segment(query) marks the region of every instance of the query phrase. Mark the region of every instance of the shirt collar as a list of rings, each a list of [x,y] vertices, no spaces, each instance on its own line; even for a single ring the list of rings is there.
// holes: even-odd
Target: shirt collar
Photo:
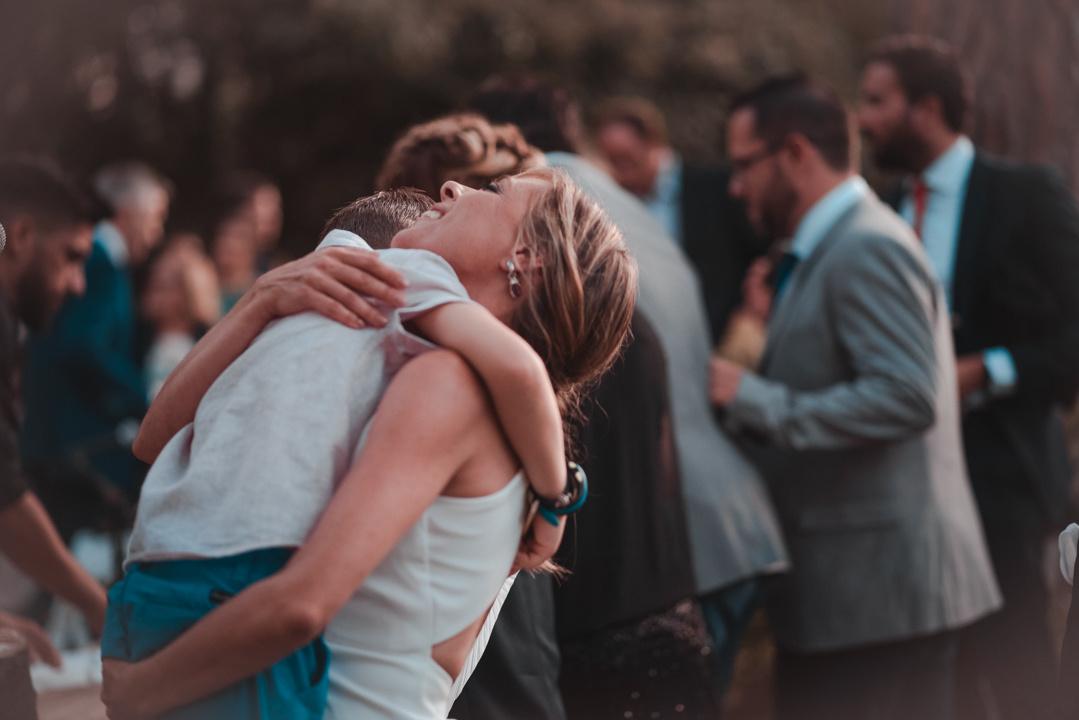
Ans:
[[[807,260],[836,222],[852,207],[871,192],[861,176],[855,175],[840,183],[814,204],[799,223],[790,245],[790,251],[801,260]]]
[[[103,248],[111,263],[118,268],[126,268],[129,263],[129,252],[126,241],[117,227],[111,221],[102,221],[95,227],[94,242]]]
[[[662,161],[656,178],[653,190],[649,199],[666,202],[671,202],[678,198],[680,192],[682,163],[679,156],[672,151]]]
[[[327,233],[315,250],[319,250],[330,247],[347,247],[371,250],[370,246],[363,238],[356,234],[351,232],[339,229],[334,229]]]
[[[961,135],[953,143],[950,147],[935,160],[921,175],[923,181],[931,192],[942,194],[958,194],[962,191],[970,171],[975,155],[974,146],[968,137]]]

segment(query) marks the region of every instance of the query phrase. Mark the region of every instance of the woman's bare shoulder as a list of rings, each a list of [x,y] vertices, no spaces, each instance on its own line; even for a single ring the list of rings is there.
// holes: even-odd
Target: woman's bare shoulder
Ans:
[[[432,350],[411,360],[398,372],[391,384],[398,394],[406,393],[429,407],[436,404],[440,406],[440,415],[444,413],[463,421],[474,420],[491,412],[485,390],[479,378],[468,363],[456,353],[448,350]]]

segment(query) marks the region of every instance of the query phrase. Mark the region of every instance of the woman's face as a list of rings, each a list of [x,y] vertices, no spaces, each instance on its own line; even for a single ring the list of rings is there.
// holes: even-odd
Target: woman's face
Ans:
[[[476,300],[475,286],[501,271],[504,281],[506,261],[514,258],[514,247],[520,225],[536,197],[551,185],[546,176],[527,173],[503,178],[478,191],[452,181],[444,183],[441,189],[441,200],[419,218],[413,226],[399,233],[392,241],[392,247],[422,249],[434,252],[448,261]]]

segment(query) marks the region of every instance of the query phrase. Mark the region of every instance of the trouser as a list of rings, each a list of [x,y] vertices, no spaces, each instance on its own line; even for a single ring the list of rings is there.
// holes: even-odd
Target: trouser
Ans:
[[[953,631],[928,637],[851,650],[803,654],[780,651],[777,656],[776,681],[776,719],[783,720],[945,720],[952,717],[955,661],[957,638]]]
[[[449,717],[461,720],[565,720],[566,715],[558,685],[560,664],[560,656],[555,637],[554,603],[551,576],[520,573],[505,601],[482,659],[452,708]]]
[[[1004,601],[1002,609],[961,631],[958,670],[958,705],[960,717],[969,720],[988,718],[1011,720],[1048,719],[1054,717],[1056,664],[1048,627],[1049,593],[1044,563],[1046,535],[1042,514],[1034,502],[1016,493],[1005,499],[980,500],[988,548]]]
[[[744,635],[761,600],[761,582],[757,577],[737,582],[700,598],[701,609],[714,645],[713,660],[713,685],[716,696],[721,699],[729,687],[733,676],[735,661]]]
[[[148,657],[169,643],[222,603],[248,586],[279,571],[291,555],[291,549],[271,548],[223,558],[134,563],[122,579],[111,588],[102,645],[102,656],[132,662]],[[171,720],[304,720],[321,718],[325,710],[328,690],[328,651],[321,637],[254,676],[189,705],[174,710],[161,717]]]

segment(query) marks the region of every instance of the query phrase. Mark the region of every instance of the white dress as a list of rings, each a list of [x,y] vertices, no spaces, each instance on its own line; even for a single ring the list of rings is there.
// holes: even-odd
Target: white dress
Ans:
[[[520,472],[506,486],[491,495],[467,498],[439,496],[330,623],[324,637],[331,650],[329,703],[326,718],[339,720],[372,719],[427,720],[446,717],[452,704],[454,679],[430,657],[433,646],[453,637],[487,613],[508,575],[523,527],[527,483]]]

